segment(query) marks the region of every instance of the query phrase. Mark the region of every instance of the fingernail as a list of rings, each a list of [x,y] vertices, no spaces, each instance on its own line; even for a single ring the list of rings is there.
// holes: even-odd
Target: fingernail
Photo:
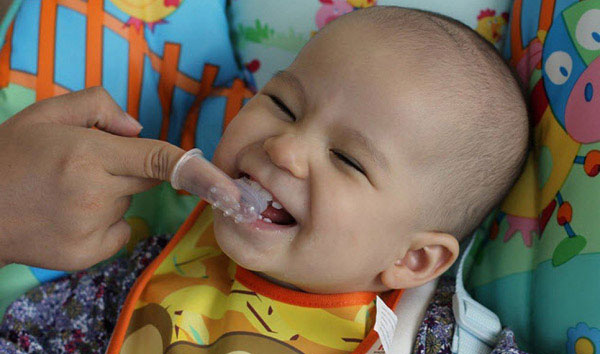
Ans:
[[[134,127],[139,130],[143,129],[143,127],[137,120],[127,113],[125,113],[126,115],[127,121]]]

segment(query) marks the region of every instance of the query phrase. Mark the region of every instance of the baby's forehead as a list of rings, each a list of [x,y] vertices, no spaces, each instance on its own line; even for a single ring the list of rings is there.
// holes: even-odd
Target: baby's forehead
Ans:
[[[413,87],[423,89],[444,90],[463,82],[463,73],[471,65],[465,57],[463,49],[457,47],[454,39],[439,26],[427,19],[414,19],[402,25],[394,26],[375,24],[366,20],[360,16],[349,16],[353,13],[340,18],[324,28],[306,45],[297,58],[297,62],[303,62],[314,71],[331,78],[337,74],[343,77],[345,82],[350,83],[358,81],[365,87],[373,90],[389,81],[388,86],[398,85],[410,80]]]
[[[326,39],[334,45],[341,44],[349,48],[365,47],[394,50],[399,54],[407,56],[411,55],[442,59],[444,55],[460,55],[461,51],[473,44],[467,39],[473,35],[473,31],[459,22],[439,15],[412,10],[396,8],[387,12],[384,6],[349,13],[337,19],[326,26],[313,37],[311,41]]]
[[[428,40],[419,34],[406,35],[404,39],[393,39],[378,37],[380,30],[364,29],[349,22],[343,22],[326,29],[320,37],[314,38],[303,50],[289,69],[302,81],[306,81],[308,94],[316,97],[316,101],[331,108],[335,107],[358,114],[368,115],[369,119],[363,120],[359,123],[363,125],[376,123],[396,128],[399,122],[387,120],[386,116],[392,115],[406,121],[412,113],[433,114],[434,108],[438,107],[449,112],[452,107],[444,107],[450,102],[457,87],[464,85],[458,61],[451,58],[455,53],[446,53],[443,59],[435,57],[446,52],[442,49],[432,51],[426,48],[431,42],[426,43],[418,42]],[[438,120],[440,116],[431,116],[430,120]],[[392,39],[396,43],[390,46]]]

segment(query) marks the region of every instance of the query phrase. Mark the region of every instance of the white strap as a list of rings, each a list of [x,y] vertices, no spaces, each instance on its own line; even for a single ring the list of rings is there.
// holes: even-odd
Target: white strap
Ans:
[[[456,278],[456,290],[453,299],[453,310],[456,322],[456,328],[454,333],[451,351],[456,354],[489,354],[497,342],[497,338],[502,328],[498,316],[488,309],[474,300],[464,288],[463,275],[466,260],[470,258],[471,262],[475,254],[470,255],[471,252],[475,253],[477,248],[473,248],[477,236],[474,235],[460,260]]]

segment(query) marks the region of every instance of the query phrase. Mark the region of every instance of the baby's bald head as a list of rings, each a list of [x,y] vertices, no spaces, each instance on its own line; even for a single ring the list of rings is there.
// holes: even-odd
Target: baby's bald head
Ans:
[[[426,88],[422,93],[429,96],[430,105],[436,106],[438,116],[421,117],[415,124],[415,131],[406,133],[415,136],[414,142],[418,147],[411,158],[422,181],[422,199],[427,200],[421,222],[423,228],[450,233],[459,239],[472,232],[483,219],[506,194],[519,176],[526,157],[529,133],[527,110],[522,91],[510,68],[492,45],[468,27],[457,21],[438,14],[395,7],[379,6],[350,13],[339,19],[339,25],[354,25],[374,30],[373,40],[388,48],[393,48],[400,53],[413,52],[423,73],[420,85]]]

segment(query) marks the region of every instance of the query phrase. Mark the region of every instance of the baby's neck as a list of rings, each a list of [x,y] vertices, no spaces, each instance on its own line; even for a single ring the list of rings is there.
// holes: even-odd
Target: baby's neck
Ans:
[[[263,278],[279,286],[290,289],[296,291],[304,292],[304,291],[289,283],[284,282],[269,276],[263,273],[259,272],[254,272],[254,273]]]

